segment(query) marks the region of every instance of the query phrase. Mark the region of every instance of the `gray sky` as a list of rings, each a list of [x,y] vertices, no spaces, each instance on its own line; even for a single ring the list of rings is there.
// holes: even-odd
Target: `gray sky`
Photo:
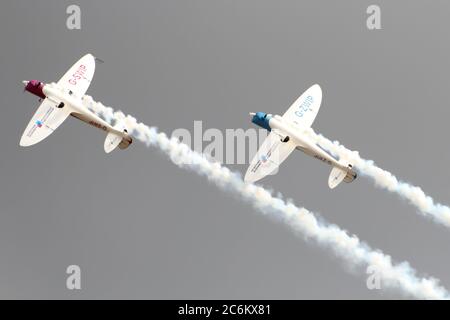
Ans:
[[[450,3],[446,1],[376,1],[381,8],[382,30],[369,31],[366,27],[366,9],[373,1],[205,1],[77,1],[81,8],[81,30],[66,29],[66,1],[16,1],[0,3],[0,38],[2,45],[0,83],[1,96],[0,227],[0,298],[267,298],[271,299],[334,298],[399,298],[398,294],[367,290],[365,277],[351,275],[341,263],[328,252],[293,235],[287,227],[267,219],[236,198],[222,192],[191,172],[180,170],[157,151],[136,143],[127,150],[106,155],[103,150],[104,134],[71,118],[53,136],[33,147],[25,149],[18,147],[19,139],[37,105],[36,97],[22,93],[21,79],[55,81],[81,56],[89,51],[106,62],[99,65],[88,93],[97,100],[136,116],[140,120],[169,133],[178,128],[192,129],[194,120],[202,120],[204,128],[250,128],[248,111],[282,113],[308,86],[319,82],[324,93],[322,106],[313,129],[352,148],[402,178],[417,185],[444,204],[450,195],[448,134],[449,68],[450,45],[447,40]],[[327,186],[329,168],[297,151],[284,164],[277,175],[261,181],[265,186],[278,191],[392,256],[397,261],[407,260],[423,275],[433,275],[450,288],[449,255],[450,232],[414,214],[415,209],[392,195],[375,188],[371,182],[362,178],[331,191]],[[81,266],[82,290],[66,290],[66,266],[73,264]],[[246,165],[235,165],[230,167],[244,173]]]

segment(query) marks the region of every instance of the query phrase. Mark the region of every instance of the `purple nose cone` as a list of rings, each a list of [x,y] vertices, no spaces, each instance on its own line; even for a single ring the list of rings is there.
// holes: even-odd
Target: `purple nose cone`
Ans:
[[[46,97],[43,92],[44,83],[41,82],[37,80],[31,80],[26,83],[25,90],[43,99],[47,98]]]

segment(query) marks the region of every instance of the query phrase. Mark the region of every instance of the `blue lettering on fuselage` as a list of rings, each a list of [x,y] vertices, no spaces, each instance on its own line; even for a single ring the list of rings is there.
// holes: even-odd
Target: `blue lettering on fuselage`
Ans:
[[[299,110],[295,111],[295,115],[296,115],[299,117],[303,117],[306,112],[310,110],[311,111],[312,111],[311,106],[313,104],[313,100],[314,101],[312,96],[309,96],[305,98],[305,99],[299,107]]]

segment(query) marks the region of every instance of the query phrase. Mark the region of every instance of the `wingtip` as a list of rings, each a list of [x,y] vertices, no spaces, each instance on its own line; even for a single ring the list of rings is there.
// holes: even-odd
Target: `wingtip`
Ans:
[[[104,63],[104,61],[93,54],[92,53],[88,53],[84,56],[87,57],[89,57],[95,61],[95,62],[100,63]]]
[[[320,85],[316,83],[316,84],[313,85],[314,88],[315,86],[320,94],[321,96],[322,94],[322,89]]]
[[[27,139],[23,137],[22,137],[19,142],[19,146],[22,147],[27,147],[31,145],[28,141],[27,143]]]

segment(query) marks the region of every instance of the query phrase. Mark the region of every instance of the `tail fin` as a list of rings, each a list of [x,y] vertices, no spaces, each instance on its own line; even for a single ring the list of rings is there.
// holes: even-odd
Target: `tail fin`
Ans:
[[[333,189],[343,181],[347,183],[349,183],[356,179],[357,175],[355,171],[353,170],[351,165],[348,165],[348,169],[346,170],[342,169],[338,167],[333,167],[328,180],[328,184],[331,189]]]

